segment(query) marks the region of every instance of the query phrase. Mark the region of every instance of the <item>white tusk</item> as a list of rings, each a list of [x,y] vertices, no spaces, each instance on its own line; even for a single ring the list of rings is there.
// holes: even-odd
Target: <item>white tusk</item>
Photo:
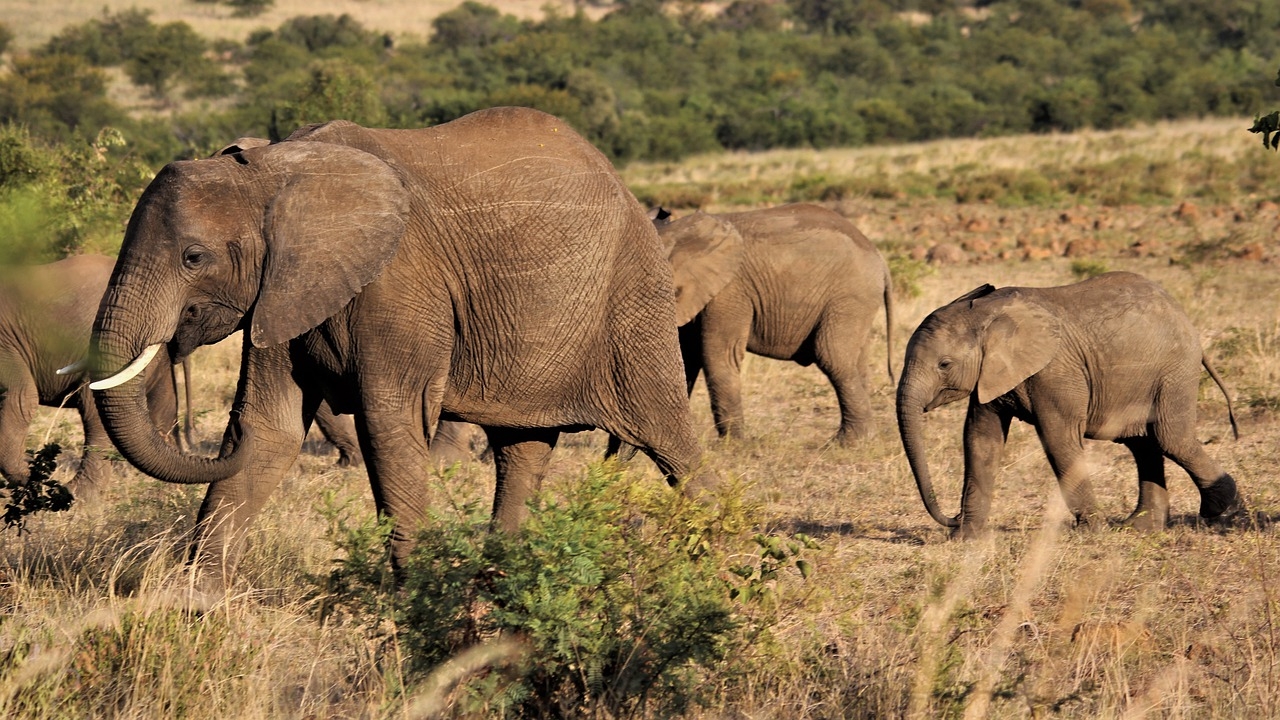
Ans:
[[[86,369],[88,364],[86,359],[82,359],[71,364],[57,370],[56,369],[56,374],[60,376],[78,374],[82,372]]]
[[[155,344],[148,347],[131,363],[117,374],[105,379],[90,383],[90,390],[103,390],[113,388],[131,380],[145,369],[164,344]]]

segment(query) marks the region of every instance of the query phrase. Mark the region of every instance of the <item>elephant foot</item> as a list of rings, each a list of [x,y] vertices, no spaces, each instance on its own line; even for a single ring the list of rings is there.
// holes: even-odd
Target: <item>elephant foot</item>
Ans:
[[[858,427],[856,428],[841,428],[833,438],[833,442],[843,448],[853,448],[858,444],[868,439],[871,435],[870,430],[864,427]]]
[[[1253,520],[1242,498],[1237,494],[1230,504],[1222,512],[1210,517],[1203,516],[1203,502],[1201,514],[1204,519],[1213,526],[1227,528],[1238,527],[1242,528],[1250,526]]]
[[[1168,527],[1168,508],[1147,507],[1147,508],[1138,508],[1123,522],[1123,526],[1141,532],[1146,533],[1162,531]]]
[[[90,505],[100,503],[106,483],[98,476],[79,473],[65,486],[71,494],[75,502],[81,505]]]
[[[339,448],[339,457],[335,464],[339,467],[345,468],[352,467],[356,467],[363,464],[363,459],[362,455],[358,450],[350,451]]]
[[[1245,512],[1245,506],[1238,493],[1235,481],[1229,474],[1224,474],[1214,482],[1201,490],[1201,504],[1199,512],[1200,517],[1207,520],[1226,519],[1237,514]]]
[[[985,523],[979,524],[962,521],[960,525],[952,530],[950,537],[952,540],[969,541],[981,539],[989,537],[992,533]]]

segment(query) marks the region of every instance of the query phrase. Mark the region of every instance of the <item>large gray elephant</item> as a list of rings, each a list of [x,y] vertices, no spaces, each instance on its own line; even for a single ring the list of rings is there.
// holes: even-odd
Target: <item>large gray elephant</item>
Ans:
[[[745,351],[806,366],[815,363],[834,386],[842,417],[835,439],[843,445],[869,434],[872,414],[864,360],[872,322],[883,311],[886,323],[888,370],[892,381],[892,290],[889,269],[872,243],[848,220],[833,211],[811,204],[792,204],[761,210],[717,215],[697,213],[673,221],[654,218],[672,266],[687,386],[690,392],[700,372],[705,372],[716,427],[721,435],[741,435],[744,430],[740,369]]]
[[[1143,531],[1165,528],[1169,513],[1163,458],[1168,457],[1188,472],[1201,494],[1200,516],[1210,519],[1232,517],[1244,509],[1234,480],[1202,447],[1196,436],[1196,402],[1202,365],[1226,396],[1227,391],[1203,354],[1197,332],[1176,302],[1157,285],[1133,273],[1112,272],[1072,285],[1043,288],[981,286],[930,314],[910,338],[897,395],[897,413],[901,438],[926,509],[935,520],[965,538],[983,530],[988,518],[994,482],[1011,419],[1017,418],[1035,427],[1071,513],[1083,524],[1097,523],[1092,487],[1084,461],[1084,439],[1110,440],[1127,446],[1137,463],[1139,486],[1137,506],[1126,523]],[[967,398],[969,404],[964,429],[965,472],[960,514],[953,518],[942,515],[932,487],[922,435],[922,414],[942,405]],[[1228,395],[1228,410],[1233,430],[1237,427]]]
[[[29,476],[25,448],[29,426],[37,406],[76,408],[81,417],[85,441],[81,464],[69,487],[81,502],[98,494],[111,472],[104,452],[111,444],[99,418],[89,390],[84,365],[95,315],[114,266],[114,259],[99,255],[81,255],[44,265],[4,268],[0,273],[0,473],[10,480],[25,483]],[[176,445],[179,441],[178,401],[174,368],[165,350],[162,360],[152,364],[141,384],[147,410],[143,419]],[[190,445],[190,374],[188,365],[186,439]]]
[[[198,558],[230,567],[242,532],[290,467],[322,399],[338,413],[353,413],[377,508],[393,519],[392,556],[401,568],[425,511],[429,429],[442,417],[484,426],[498,467],[493,524],[508,531],[519,524],[561,431],[601,427],[646,451],[673,483],[694,473],[702,455],[690,423],[681,374],[670,275],[651,223],[605,157],[557,118],[527,108],[494,108],[425,130],[375,130],[340,121],[303,128],[279,143],[166,166],[144,192],[130,220],[116,270],[95,323],[96,397],[107,429],[126,458],[156,479],[211,484],[196,522]],[[146,423],[139,384],[129,378],[154,349],[170,343],[183,353],[245,329],[240,381],[219,457],[202,459],[175,452]]]

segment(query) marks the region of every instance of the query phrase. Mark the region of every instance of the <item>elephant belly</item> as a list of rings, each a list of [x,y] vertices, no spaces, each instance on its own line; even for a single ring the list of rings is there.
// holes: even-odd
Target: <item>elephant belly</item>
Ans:
[[[1151,424],[1156,421],[1153,405],[1149,401],[1135,401],[1127,403],[1120,403],[1104,412],[1091,413],[1084,437],[1091,439],[1111,441],[1134,437],[1148,436]]]

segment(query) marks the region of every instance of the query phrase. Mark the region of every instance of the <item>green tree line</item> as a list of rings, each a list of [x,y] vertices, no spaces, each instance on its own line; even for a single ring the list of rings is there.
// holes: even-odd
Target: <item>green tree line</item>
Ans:
[[[547,10],[541,19],[521,20],[470,0],[436,18],[429,39],[398,41],[345,15],[301,16],[238,41],[208,41],[183,22],[154,24],[146,11],[126,10],[66,28],[32,52],[8,53],[8,72],[0,75],[0,122],[10,145],[29,143],[26,155],[90,148],[109,127],[125,141],[97,154],[129,156],[146,167],[204,154],[241,135],[283,137],[302,124],[341,117],[372,126],[415,127],[445,122],[479,108],[505,104],[532,106],[561,116],[616,161],[676,159],[695,152],[805,146],[823,147],[1113,127],[1188,116],[1254,114],[1266,103],[1270,67],[1280,41],[1280,2],[1273,0],[1031,0],[952,2],[945,0],[734,0],[718,13],[660,0],[618,0],[601,19]],[[116,67],[166,110],[135,118],[109,99],[106,69]],[[0,191],[40,176],[0,166]],[[84,242],[64,227],[63,247]],[[119,163],[99,163],[120,178]],[[0,25],[0,50],[10,36]]]

